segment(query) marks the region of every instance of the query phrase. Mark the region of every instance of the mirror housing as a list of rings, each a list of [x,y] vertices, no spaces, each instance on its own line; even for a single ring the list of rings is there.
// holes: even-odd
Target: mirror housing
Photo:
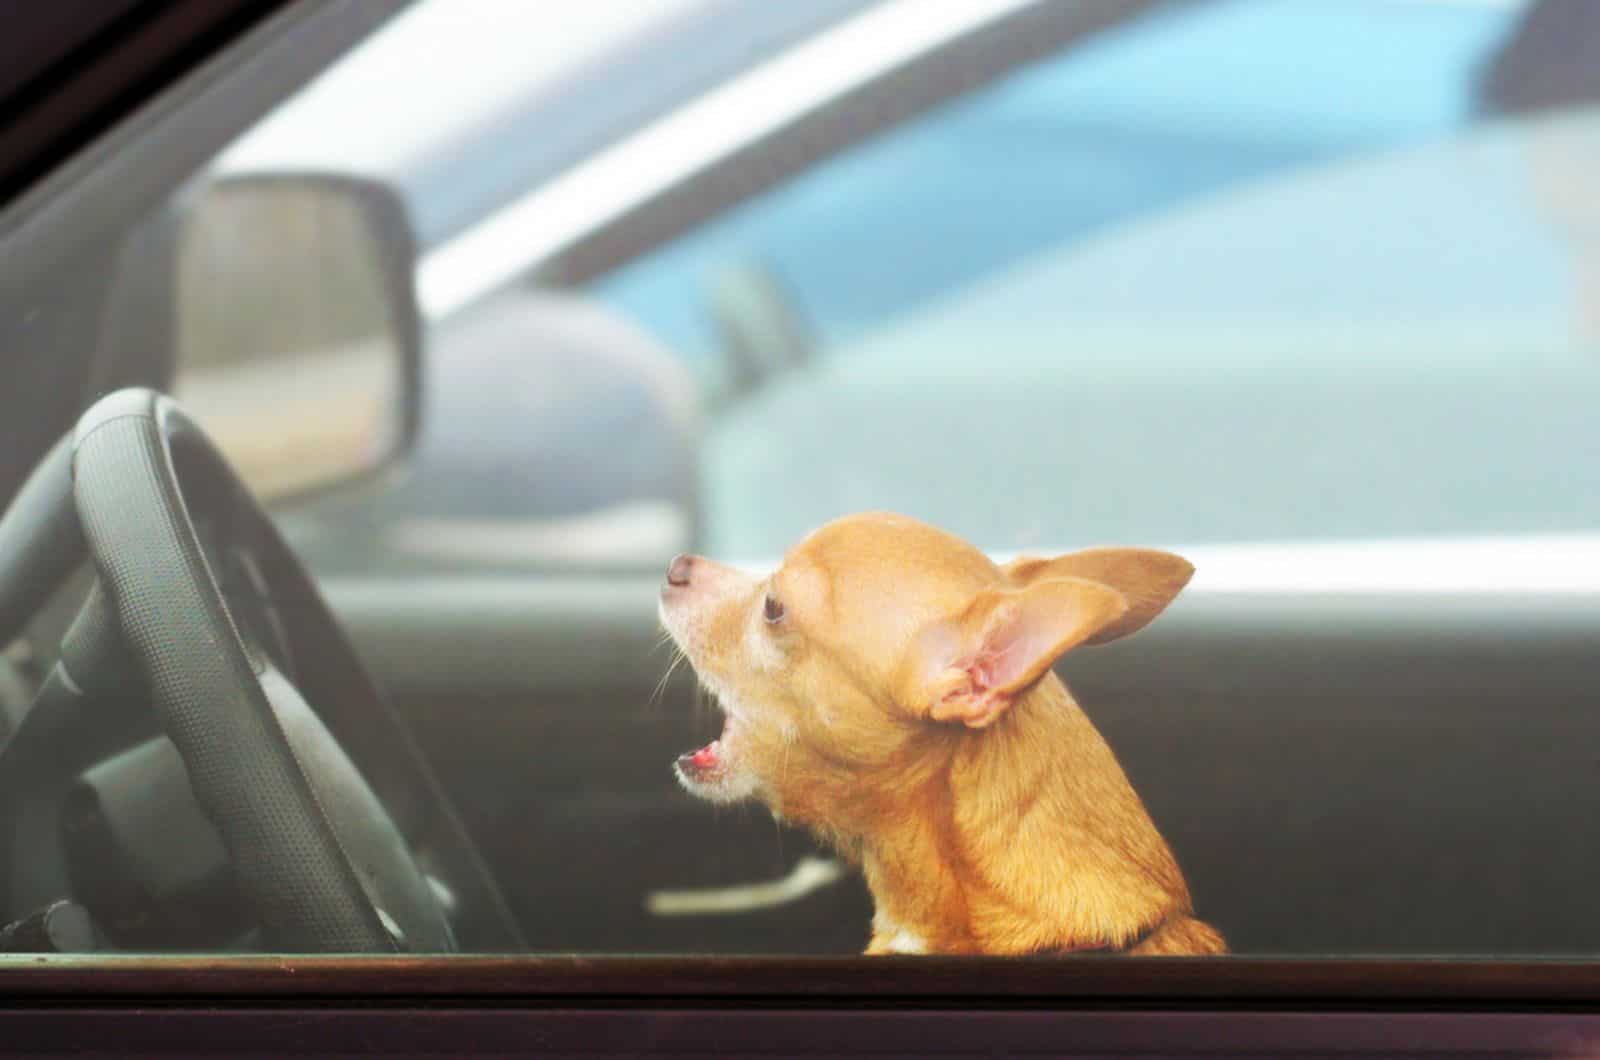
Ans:
[[[312,173],[223,175],[200,186],[181,207],[170,252],[172,371],[171,391],[263,502],[280,502],[361,480],[391,465],[408,451],[415,437],[420,405],[421,318],[413,281],[417,244],[401,199],[385,185],[360,177]]]

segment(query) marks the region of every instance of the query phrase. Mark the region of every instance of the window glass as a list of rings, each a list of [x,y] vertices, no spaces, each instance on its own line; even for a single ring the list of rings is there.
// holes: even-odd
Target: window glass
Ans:
[[[1112,953],[1584,958],[1600,954],[1596,683],[1600,681],[1600,198],[1600,5],[1584,0],[1218,0],[1194,3],[632,0],[593,10],[515,0],[430,0],[409,6],[69,275],[24,277],[0,324],[24,383],[6,418],[45,440],[102,393],[131,381],[175,391],[247,476],[234,491],[187,428],[111,473],[41,476],[93,512],[88,558],[48,601],[36,587],[61,551],[15,575],[14,521],[0,528],[0,930],[71,900],[105,949],[206,952],[343,948],[604,954]],[[861,141],[842,139],[799,173],[653,243],[654,205],[720,185],[710,162],[787,103],[907,83],[883,76],[934,46],[1000,48],[987,15],[1046,21],[1067,42]],[[570,241],[642,248],[579,284],[559,267]],[[445,300],[435,280],[487,245],[499,262]],[[971,57],[943,55],[920,74],[956,78]]]
[[[1255,182],[1444,137],[1470,122],[1478,109],[1479,67],[1515,19],[1517,4],[1434,4],[1389,0],[1313,0],[1289,5],[1227,0],[1138,20],[1002,80],[823,166],[608,278],[600,288],[685,350],[704,357],[715,347],[697,293],[720,268],[747,258],[778,271],[803,309],[816,341],[829,345],[850,340],[971,284],[1030,254],[1061,249],[1111,229]],[[1359,51],[1364,78],[1348,76]]]
[[[1518,18],[1519,5],[1316,1],[1295,4],[1217,3],[1141,20],[1022,72],[832,161],[602,280],[595,289],[696,360],[710,388],[725,383],[744,343],[728,325],[751,298],[777,301],[803,328],[804,369],[772,369],[712,422],[705,457],[709,534],[721,553],[775,555],[798,528],[870,504],[918,514],[1001,550],[1040,546],[1066,532],[1073,540],[1233,541],[1572,532],[1591,528],[1600,514],[1600,480],[1564,457],[1596,445],[1592,416],[1600,363],[1585,253],[1548,189],[1578,180],[1583,165],[1522,128],[1490,123],[1482,73]],[[1578,117],[1554,138],[1580,153],[1594,120]],[[795,345],[771,326],[763,334],[775,351]]]

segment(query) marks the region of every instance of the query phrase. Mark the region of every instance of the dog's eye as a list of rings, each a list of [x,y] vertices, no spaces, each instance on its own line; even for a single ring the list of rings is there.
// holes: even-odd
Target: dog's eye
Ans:
[[[764,604],[764,619],[769,624],[775,624],[781,621],[785,614],[785,609],[782,603],[772,596],[767,594]]]

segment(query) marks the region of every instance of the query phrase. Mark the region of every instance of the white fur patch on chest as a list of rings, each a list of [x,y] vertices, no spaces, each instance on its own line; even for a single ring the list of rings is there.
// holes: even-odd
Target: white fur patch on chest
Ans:
[[[920,936],[896,923],[880,911],[874,914],[873,925],[875,933],[883,938],[889,952],[896,954],[913,955],[922,955],[928,952],[926,943]]]
[[[896,954],[920,955],[928,952],[926,944],[921,937],[905,929],[899,929],[889,940],[889,949]]]

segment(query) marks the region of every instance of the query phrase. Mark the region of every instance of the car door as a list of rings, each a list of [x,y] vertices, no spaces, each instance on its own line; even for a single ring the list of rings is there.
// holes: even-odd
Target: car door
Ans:
[[[889,507],[938,522],[1001,555],[1127,542],[1175,547],[1197,561],[1195,584],[1163,620],[1131,642],[1071,656],[1061,667],[1177,850],[1200,907],[1242,952],[1580,952],[1600,942],[1584,898],[1600,867],[1583,835],[1595,809],[1591,647],[1600,622],[1593,572],[1593,426],[1596,335],[1585,331],[1584,250],[1548,197],[1589,141],[1580,114],[1563,129],[1500,113],[1485,69],[1517,68],[1536,6],[1331,2],[1191,4],[1143,15],[848,150],[561,295],[510,288],[439,324],[431,373],[438,406],[404,487],[347,504],[362,555],[321,561],[330,595],[446,777],[540,949],[846,953],[861,946],[870,909],[861,885],[808,839],[753,809],[714,811],[674,789],[669,760],[716,732],[689,676],[654,645],[659,567],[680,547],[760,567],[828,517]],[[1383,42],[1354,72],[1355,42]]]
[[[1285,552],[1256,547],[1243,567],[1223,552],[1196,553],[1203,568],[1229,571],[1205,588],[1212,601],[1139,646],[1165,661],[1156,683],[1146,658],[1100,652],[1068,673],[1087,701],[1118,690],[1130,697],[1120,722],[1097,711],[1164,824],[1189,852],[1215,847],[1214,856],[1189,863],[1206,904],[1299,926],[1274,945],[1329,927],[1335,949],[1411,921],[1438,921],[1418,899],[1461,884],[1470,905],[1451,916],[1490,912],[1509,940],[1502,954],[1529,943],[1528,924],[1567,922],[1544,935],[1543,953],[1585,944],[1587,890],[1580,841],[1552,859],[1550,828],[1580,826],[1588,808],[1560,803],[1587,790],[1584,653],[1588,555],[1572,537],[1540,540],[1531,553],[1484,541],[1427,542],[1406,554],[1367,549],[1293,550],[1297,599],[1284,583]],[[104,1033],[124,1050],[147,1052],[233,1036],[259,1052],[303,1050],[308,1031],[361,1052],[391,1041],[406,1048],[539,1042],[683,1049],[691,1042],[726,1051],[732,1041],[839,1054],[853,1040],[920,1050],[985,1052],[1011,1041],[1052,1049],[1093,1040],[1105,1053],[1162,1039],[1181,1052],[1314,1044],[1372,1051],[1406,1033],[1439,1049],[1548,1047],[1553,1035],[1575,1044],[1593,1029],[1569,1010],[1594,999],[1584,963],[1488,964],[1452,962],[1197,962],[1188,978],[1157,962],[974,962],[957,978],[948,962],[750,963],[520,962],[402,958],[326,961],[281,954],[250,961],[217,954],[175,958],[26,955],[0,963],[9,1006],[5,1039],[15,1048],[81,1049]],[[430,698],[425,673],[451,698],[436,668],[396,651],[391,628],[423,625],[427,601],[385,591],[379,579],[343,576],[328,558],[329,589],[368,626],[371,656],[420,703]],[[572,607],[508,585],[501,620],[531,604],[569,639],[550,641],[555,652],[583,645],[638,602],[619,592],[614,612],[592,594]],[[115,138],[117,163],[99,167],[70,200],[81,206],[143,188],[125,158],[173,155],[168,138],[151,145]],[[1361,739],[1361,729],[1386,729],[1422,696],[1467,707],[1468,726],[1409,724],[1417,738],[1385,746]],[[273,50],[274,91],[315,69],[321,58],[302,35]],[[1384,879],[1392,910],[1334,876],[1303,896],[1297,887],[1338,863]],[[1297,775],[1312,744],[1287,741],[1301,723],[1328,735],[1352,715],[1362,723],[1324,750],[1322,768]],[[1219,978],[1230,994],[1321,1013],[1192,1012],[1217,997]],[[1284,849],[1248,840],[1297,833],[1308,871],[1282,877]],[[1505,779],[1553,798],[1508,821]],[[1231,797],[1188,797],[1220,777],[1216,759],[1237,770]],[[1235,864],[1216,838],[1229,831],[1268,856]],[[1413,827],[1391,832],[1415,847],[1369,842],[1397,807]],[[1273,800],[1244,799],[1263,760],[1273,760]],[[345,496],[344,525],[360,527],[371,497]],[[1438,825],[1393,794],[1432,793]],[[47,313],[93,320],[94,310],[65,297]],[[1514,863],[1488,886],[1471,875],[1499,856]],[[1408,875],[1431,856],[1440,862],[1428,885],[1413,887]],[[1220,739],[1195,745],[1186,718],[1216,727]],[[1262,708],[1230,726],[1227,711],[1253,694]],[[310,37],[324,47],[342,46],[336,18]],[[1564,729],[1549,726],[1555,700],[1576,704]],[[1485,1000],[1541,1012],[1462,1012]],[[197,61],[218,39],[199,33],[184,58]],[[1439,774],[1462,766],[1466,775],[1446,792]],[[21,392],[30,401],[66,388],[47,385]],[[1316,812],[1343,799],[1355,817]],[[1407,605],[1431,584],[1434,607]],[[1319,917],[1339,906],[1348,920],[1324,925]],[[86,324],[63,337],[81,351]],[[478,1006],[464,1036],[462,1002]],[[1468,938],[1457,920],[1446,949]],[[906,1012],[904,999],[921,994],[920,1012]],[[396,613],[387,625],[374,614],[380,604]],[[1380,686],[1389,698],[1356,702]],[[1280,683],[1253,678],[1276,668]],[[1384,774],[1402,785],[1372,788]],[[1565,897],[1546,885],[1564,879]]]

